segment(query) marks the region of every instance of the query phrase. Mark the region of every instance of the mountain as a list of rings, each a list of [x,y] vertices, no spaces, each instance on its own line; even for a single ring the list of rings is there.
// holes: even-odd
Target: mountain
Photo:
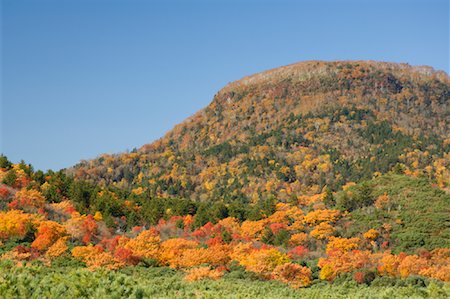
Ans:
[[[450,277],[450,119],[449,115],[450,79],[446,74],[430,68],[379,62],[320,62],[312,61],[292,65],[257,74],[229,84],[216,94],[210,105],[174,128],[159,140],[128,153],[101,156],[65,170],[42,172],[23,162],[15,164],[0,154],[0,265],[1,297],[29,297],[36,294],[69,294],[73,297],[105,296],[113,291],[119,297],[147,297],[191,295],[203,289],[234,298],[237,294],[249,297],[318,297],[355,296],[448,298]]]
[[[443,71],[436,71],[429,67],[415,67],[405,64],[365,61],[341,61],[335,62],[307,61],[259,73],[228,84],[216,94],[209,105],[181,123],[159,140],[132,152],[114,155],[103,155],[93,160],[83,161],[66,172],[76,178],[105,186],[114,186],[126,191],[165,198],[187,198],[198,201],[247,204],[270,198],[280,201],[292,200],[302,194],[310,195],[320,193],[325,187],[335,191],[349,182],[358,182],[395,169],[408,174],[428,176],[438,186],[448,190],[450,178],[449,169],[450,129],[450,79]]]

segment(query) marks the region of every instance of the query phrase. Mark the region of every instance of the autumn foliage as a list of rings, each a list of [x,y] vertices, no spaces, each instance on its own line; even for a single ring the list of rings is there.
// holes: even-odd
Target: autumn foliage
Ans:
[[[35,216],[31,214],[27,214],[22,211],[18,210],[13,210],[6,212],[0,212],[0,239],[18,238],[23,239],[26,235],[30,231],[34,224]]]
[[[29,189],[31,190],[25,189],[21,189],[15,193],[13,201],[8,204],[8,207],[12,209],[21,209],[27,212],[36,212],[43,207],[46,201],[44,196],[37,190]]]
[[[79,246],[72,249],[72,253],[73,257],[81,259],[91,269],[102,267],[112,270],[120,268],[126,265],[125,263],[112,255],[111,253],[105,252],[102,248],[98,246],[89,245],[87,246]]]
[[[0,171],[0,247],[3,259],[10,259],[20,265],[37,260],[45,265],[79,260],[90,269],[106,268],[113,271],[126,267],[169,267],[185,273],[185,280],[218,279],[231,271],[264,279],[278,280],[295,288],[310,286],[316,278],[332,282],[341,277],[349,277],[362,284],[381,276],[404,279],[415,275],[450,282],[449,220],[448,201],[450,162],[447,111],[450,82],[448,76],[432,70],[388,63],[364,62],[317,62],[311,61],[257,74],[232,83],[217,93],[210,105],[154,143],[124,154],[104,155],[59,172],[40,172],[23,163],[11,163],[2,157]]]
[[[286,264],[279,265],[274,269],[273,274],[273,278],[280,281],[288,284],[295,288],[308,286],[312,280],[312,271],[308,268],[297,264],[289,263],[284,263]]]
[[[42,221],[37,228],[36,237],[34,241],[32,242],[31,246],[39,250],[43,250],[47,249],[55,243],[59,239],[63,237],[66,233],[65,227],[56,222],[52,221]]]

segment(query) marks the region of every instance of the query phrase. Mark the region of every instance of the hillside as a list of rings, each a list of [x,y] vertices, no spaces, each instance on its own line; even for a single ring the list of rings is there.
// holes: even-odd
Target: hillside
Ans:
[[[14,164],[0,154],[0,269],[0,297],[72,297],[101,298],[108,294],[114,297],[237,297],[303,297],[307,298],[412,297],[449,298],[450,291],[450,78],[429,68],[378,62],[311,62],[291,65],[251,76],[229,84],[217,93],[210,105],[176,127],[159,140],[130,153],[102,156],[59,171],[36,171],[24,162]]]
[[[279,68],[244,78],[226,86],[215,95],[210,105],[174,128],[159,140],[130,153],[115,155],[103,155],[96,159],[82,162],[68,171],[77,178],[134,192],[148,192],[150,196],[190,198],[194,200],[248,203],[272,197],[285,201],[300,194],[317,194],[326,186],[335,191],[348,182],[371,178],[376,172],[385,173],[397,165],[407,172],[430,176],[442,189],[449,186],[448,155],[450,144],[450,78],[444,73],[435,71],[428,67],[413,67],[408,65],[367,61],[349,62],[328,62],[310,61]]]
[[[41,296],[102,298],[106,294],[129,297],[179,296],[183,297],[204,296],[217,293],[224,297],[235,297],[237,291],[242,296],[269,298],[280,296],[314,298],[356,298],[369,294],[374,298],[397,297],[420,297],[447,298],[449,294],[450,270],[450,196],[438,188],[430,186],[429,179],[390,173],[356,184],[348,184],[336,194],[328,191],[318,195],[301,195],[297,202],[260,206],[265,212],[254,219],[253,208],[248,208],[248,219],[244,221],[220,213],[204,224],[214,213],[205,214],[197,203],[184,200],[177,201],[162,199],[158,202],[164,213],[156,225],[150,225],[148,215],[159,215],[144,203],[152,199],[136,195],[123,198],[121,192],[92,186],[85,182],[75,181],[62,173],[33,171],[31,166],[23,164],[12,164],[2,156],[0,162],[0,267],[5,270],[0,275],[0,295],[6,297],[26,297]],[[87,199],[89,213],[80,213],[85,207]],[[216,205],[208,205],[206,211],[214,210]],[[137,222],[143,226],[130,227]]]

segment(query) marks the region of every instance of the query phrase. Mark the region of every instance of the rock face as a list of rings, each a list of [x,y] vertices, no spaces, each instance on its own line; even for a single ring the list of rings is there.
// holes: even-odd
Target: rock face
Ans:
[[[149,196],[190,198],[199,200],[248,203],[273,196],[282,202],[302,194],[316,194],[326,186],[334,190],[350,181],[359,181],[393,169],[423,173],[435,179],[442,188],[447,188],[450,139],[450,78],[443,72],[435,71],[429,67],[414,67],[410,65],[369,61],[344,61],[334,62],[308,61],[274,69],[243,78],[226,86],[215,95],[210,105],[184,121],[158,141],[143,146],[135,152],[115,155],[103,155],[96,159],[82,162],[67,171],[75,177],[138,192],[148,192]]]

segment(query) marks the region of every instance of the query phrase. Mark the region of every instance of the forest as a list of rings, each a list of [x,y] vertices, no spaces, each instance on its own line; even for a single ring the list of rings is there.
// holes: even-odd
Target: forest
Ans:
[[[375,298],[410,297],[449,298],[450,289],[450,79],[443,73],[401,64],[366,62],[305,62],[257,74],[229,84],[216,94],[211,104],[175,128],[157,141],[126,153],[100,156],[67,169],[42,171],[25,162],[11,163],[6,156],[0,155],[0,268],[0,297],[111,298],[204,297],[278,298],[283,297],[328,298]]]

